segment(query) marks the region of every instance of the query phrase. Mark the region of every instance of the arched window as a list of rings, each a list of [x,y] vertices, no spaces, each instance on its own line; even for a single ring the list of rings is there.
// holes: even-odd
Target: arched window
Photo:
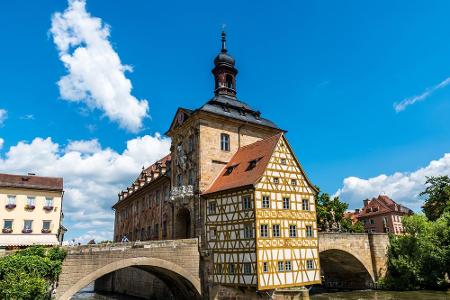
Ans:
[[[227,74],[226,77],[226,87],[232,89],[233,89],[233,77],[231,75]]]

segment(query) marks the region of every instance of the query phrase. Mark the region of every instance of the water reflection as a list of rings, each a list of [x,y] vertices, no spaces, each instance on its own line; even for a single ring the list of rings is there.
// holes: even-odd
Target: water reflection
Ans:
[[[75,300],[113,300],[111,299],[118,300],[133,300],[142,299],[130,296],[121,295],[115,294],[99,294],[94,292],[94,288],[93,283],[86,287],[81,290],[70,299]]]
[[[410,299],[419,300],[450,300],[450,292],[426,291],[393,292],[391,291],[353,291],[351,292],[323,293],[324,294],[311,295],[311,300],[412,300]]]

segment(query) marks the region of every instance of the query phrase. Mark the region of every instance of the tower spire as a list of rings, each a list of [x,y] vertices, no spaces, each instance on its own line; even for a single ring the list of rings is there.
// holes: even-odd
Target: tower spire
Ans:
[[[226,34],[224,30],[222,30],[221,37],[221,50],[214,60],[215,67],[212,71],[215,79],[215,87],[214,92],[216,96],[223,95],[235,98],[236,96],[236,76],[238,72],[235,66],[235,61],[233,57],[227,53],[226,42]]]
[[[226,45],[226,34],[224,30],[223,30],[221,35],[222,47],[221,51],[222,53],[226,53],[227,52]]]

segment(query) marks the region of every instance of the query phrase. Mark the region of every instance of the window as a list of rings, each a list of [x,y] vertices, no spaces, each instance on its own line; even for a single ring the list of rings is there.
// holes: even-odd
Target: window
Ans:
[[[268,272],[269,270],[268,264],[269,263],[265,262],[263,264],[263,272]]]
[[[48,198],[48,196],[45,200],[44,205],[46,207],[53,207],[53,198]]]
[[[193,134],[189,136],[188,146],[189,152],[192,152],[194,149],[194,136]]]
[[[23,232],[25,233],[26,232],[31,232],[32,230],[32,220],[25,220],[24,223],[24,228]]]
[[[3,228],[6,229],[12,229],[13,221],[14,220],[4,220],[4,224]]]
[[[251,263],[245,263],[243,264],[244,270],[244,274],[247,275],[251,274]]]
[[[228,134],[222,133],[221,136],[221,150],[224,151],[230,151],[230,136]]]
[[[233,89],[233,77],[229,74],[227,74],[226,77],[226,87],[232,89]]]
[[[230,264],[228,265],[229,269],[229,274],[231,275],[235,274],[235,266],[234,264]]]
[[[263,195],[262,204],[262,208],[270,208],[270,196],[268,195]]]
[[[290,209],[290,198],[288,197],[283,197],[283,208],[286,209]]]
[[[15,205],[16,203],[16,196],[14,195],[8,195],[7,204],[10,205]]]
[[[291,271],[292,270],[291,261],[286,261],[285,264],[285,270],[287,271]]]
[[[290,225],[289,228],[289,236],[291,237],[295,237],[297,236],[296,225]]]
[[[375,224],[375,220],[374,219],[370,219],[370,224]]]
[[[260,233],[261,237],[268,237],[268,225],[266,224],[261,224],[260,227]]]
[[[275,184],[279,184],[279,178],[278,177],[274,177],[273,179],[273,183]]]
[[[167,237],[167,222],[165,221],[163,221],[162,234],[163,238]],[[143,230],[144,232],[144,229]]]
[[[284,270],[284,262],[282,261],[278,261],[278,270],[279,272],[283,272]]]
[[[31,196],[27,197],[27,205],[30,206],[35,206],[35,197],[29,197]]]
[[[280,161],[280,162],[282,165],[286,165],[287,163],[285,158],[281,158]]]
[[[249,238],[253,238],[253,231],[252,224],[244,224],[244,238],[249,239]]]
[[[273,237],[280,237],[280,225],[278,224],[274,224],[272,230],[273,228],[273,233],[272,231]]]
[[[217,203],[215,201],[211,201],[210,203],[209,201],[209,214],[216,214],[216,209]]]
[[[210,232],[209,237],[210,235],[210,240],[215,240],[217,236],[217,232],[216,228],[210,228]]]
[[[310,225],[306,226],[306,237],[313,237],[313,231],[312,226],[308,226]]]
[[[291,179],[291,185],[296,186],[297,184],[297,180],[295,179]]]
[[[188,185],[194,185],[194,179],[195,181],[194,174],[194,170],[192,169],[190,169],[188,173]]]
[[[251,197],[248,195],[244,195],[246,196],[242,196],[242,200],[243,208],[244,210],[248,210],[252,208],[251,201]]]
[[[257,164],[262,158],[263,157],[259,157],[259,158],[251,160],[250,162],[249,160],[249,164],[246,170],[247,171],[249,171],[255,168]]]
[[[183,177],[181,173],[177,175],[177,186],[182,186],[183,182],[181,181],[183,181]]]
[[[42,229],[48,231],[50,230],[51,221],[43,221],[43,224]]]
[[[308,211],[310,209],[309,206],[309,200],[307,199],[303,199],[302,202],[302,208],[304,211]]]
[[[312,259],[308,259],[307,261],[306,259],[306,266],[307,270],[313,270],[314,268],[314,261]]]
[[[157,190],[156,193],[156,198],[155,196],[156,200],[156,204],[159,205],[160,205],[161,201],[161,194],[160,190]]]

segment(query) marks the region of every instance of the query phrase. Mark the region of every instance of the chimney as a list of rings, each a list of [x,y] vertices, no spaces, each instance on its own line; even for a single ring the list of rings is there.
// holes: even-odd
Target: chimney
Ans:
[[[360,210],[359,208],[357,209],[355,209],[355,213],[359,214]]]
[[[369,200],[370,199],[366,199],[363,201],[364,207],[368,206]]]

